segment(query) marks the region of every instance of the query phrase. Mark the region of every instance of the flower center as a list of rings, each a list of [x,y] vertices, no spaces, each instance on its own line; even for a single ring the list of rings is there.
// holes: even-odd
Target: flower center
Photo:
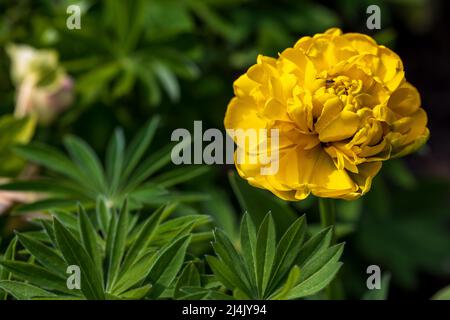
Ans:
[[[351,79],[346,76],[338,76],[333,78],[329,78],[325,80],[325,84],[326,92],[334,94],[338,96],[343,96],[343,95],[347,96],[351,95],[353,96],[361,91],[362,87],[362,80],[355,80]]]

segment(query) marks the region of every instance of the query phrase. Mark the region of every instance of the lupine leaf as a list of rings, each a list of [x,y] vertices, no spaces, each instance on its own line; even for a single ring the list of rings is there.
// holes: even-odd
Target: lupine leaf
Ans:
[[[15,147],[16,152],[21,156],[32,162],[42,165],[56,172],[80,182],[84,182],[81,176],[78,168],[62,153],[56,149],[39,143],[34,143],[24,146],[19,146]]]
[[[56,217],[54,220],[54,229],[58,245],[68,265],[75,265],[79,267],[81,271],[81,290],[87,299],[104,299],[105,297],[101,277],[92,259],[83,247]]]
[[[298,281],[300,277],[300,269],[298,266],[294,266],[290,271],[286,281],[285,282],[281,288],[271,296],[270,295],[269,299],[274,300],[281,300],[286,299],[290,291],[291,291]]]
[[[152,215],[144,224],[139,232],[137,237],[131,244],[124,261],[122,267],[121,272],[126,272],[132,264],[134,264],[136,260],[140,255],[148,246],[156,230],[160,224],[162,217],[166,210],[170,210],[173,208],[168,208],[167,205],[156,210]]]
[[[56,253],[54,249],[50,248],[42,243],[30,237],[24,233],[18,233],[17,236],[20,242],[36,259],[41,264],[48,269],[53,271],[57,274],[63,277],[65,276],[67,267],[66,263],[62,257]]]
[[[50,292],[29,284],[21,282],[14,281],[2,280],[0,283],[0,288],[4,290],[19,300],[28,300],[32,299],[36,297],[44,297],[57,296]]]
[[[269,283],[272,272],[273,267],[275,258],[276,247],[276,243],[275,226],[271,215],[269,212],[264,219],[258,231],[257,237],[256,248],[256,275],[259,294],[261,298],[264,296],[267,287]]]
[[[448,286],[438,291],[431,299],[434,300],[450,300],[450,286]]]
[[[107,234],[111,236],[108,240],[107,249],[108,247],[109,251],[107,251],[108,263],[108,272],[107,289],[112,288],[117,277],[120,269],[120,265],[125,251],[126,242],[126,238],[128,231],[128,206],[126,200],[120,211],[114,228]]]
[[[97,233],[92,223],[83,207],[79,206],[78,213],[78,224],[81,242],[86,251],[92,259],[98,271],[98,274],[103,275],[100,251],[97,239],[98,238]],[[102,279],[103,283],[103,277]]]
[[[308,296],[317,293],[329,284],[341,267],[342,263],[338,262],[343,250],[343,244],[339,244],[329,248],[314,257],[315,258],[308,261],[301,270],[302,271],[300,275],[299,284],[292,289],[288,295],[288,298],[293,299]]]
[[[213,272],[218,279],[228,288],[232,290],[240,289],[243,292],[247,292],[248,290],[243,282],[236,273],[231,270],[228,266],[223,263],[217,258],[213,256],[206,256],[206,259]]]
[[[0,265],[6,270],[12,273],[16,277],[25,281],[27,281],[36,286],[44,289],[60,291],[61,292],[70,293],[70,290],[66,287],[66,283],[65,279],[39,266],[38,266],[24,262],[14,261],[0,261]]]
[[[121,175],[124,161],[125,140],[123,132],[121,129],[116,129],[107,149],[106,162],[105,166],[108,180],[109,184],[109,189],[114,193],[118,187],[121,179]]]
[[[306,229],[305,217],[303,216],[295,221],[282,237],[279,242],[276,249],[275,267],[274,268],[272,280],[270,284],[271,288],[278,285],[280,280],[288,273],[293,266],[300,250],[301,249]]]
[[[243,216],[241,224],[240,237],[241,245],[245,262],[250,276],[251,281],[254,285],[256,282],[256,244],[257,240],[256,229],[250,216],[247,212]]]
[[[106,191],[106,182],[103,169],[99,159],[95,153],[92,149],[87,143],[80,139],[74,136],[67,136],[64,140],[64,144],[69,153],[71,157],[75,162],[78,166],[82,175],[86,177],[91,183],[95,185],[97,191]]]
[[[140,130],[138,134],[135,136],[126,150],[126,154],[125,161],[126,165],[123,174],[124,177],[126,177],[134,170],[136,166],[139,162],[147,149],[153,138],[160,119],[155,116],[150,121],[144,128]]]
[[[107,205],[105,198],[101,196],[97,198],[96,209],[96,216],[97,222],[100,227],[101,231],[102,229],[103,234],[106,234],[109,228],[109,225],[111,217],[111,212]]]
[[[144,283],[150,283],[153,287],[149,295],[149,297],[154,299],[160,296],[163,291],[171,284],[177,275],[181,268],[183,263],[187,248],[189,244],[191,236],[189,235],[185,235],[175,240],[161,249],[158,253],[147,277]]]
[[[312,258],[317,254],[328,248],[331,242],[332,232],[331,227],[321,231],[308,240],[302,247],[300,251],[299,255],[296,260],[296,264],[303,266],[306,262]]]

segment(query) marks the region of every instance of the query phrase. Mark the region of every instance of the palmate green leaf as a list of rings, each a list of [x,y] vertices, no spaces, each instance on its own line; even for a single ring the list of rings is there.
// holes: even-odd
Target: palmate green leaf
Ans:
[[[63,278],[65,277],[67,265],[63,258],[53,249],[34,239],[29,236],[25,233],[18,233],[17,236],[20,242],[30,254],[34,256],[38,262],[42,264],[43,266],[57,274]]]
[[[17,237],[14,237],[9,243],[4,255],[1,258],[5,260],[12,261],[14,260],[16,249],[17,241]],[[10,272],[3,268],[0,263],[0,280],[8,280],[12,277],[11,276]],[[0,290],[0,299],[4,300],[5,299],[7,298],[7,293]]]
[[[99,226],[103,233],[104,234],[106,234],[109,228],[109,224],[111,219],[111,212],[108,206],[105,198],[101,196],[100,195],[97,199],[96,204],[96,216],[97,222]]]
[[[81,244],[56,217],[54,220],[54,229],[57,242],[67,264],[70,265],[77,265],[81,271],[81,290],[86,298],[89,299],[101,300],[105,298],[103,287],[102,279],[93,261]]]
[[[144,126],[131,142],[126,150],[126,154],[125,161],[126,165],[123,174],[124,178],[128,176],[135,168],[142,158],[144,154],[152,140],[155,134],[158,125],[160,120],[160,118],[156,116],[150,120],[148,124]]]
[[[226,235],[219,229],[214,231],[215,241],[212,245],[216,254],[220,259],[221,263],[237,275],[241,282],[238,287],[242,291],[247,295],[252,296],[256,291],[256,286],[252,286],[250,280],[248,271],[244,264],[242,257],[238,253],[233,245]]]
[[[101,277],[101,282],[103,283],[102,262],[100,254],[100,248],[98,242],[98,237],[97,232],[83,207],[79,205],[78,212],[78,225],[79,235],[82,244],[84,248],[89,255],[92,259],[94,263],[98,273]]]
[[[267,287],[271,278],[272,270],[274,266],[276,247],[276,242],[275,225],[271,214],[269,212],[264,219],[258,231],[257,237],[256,248],[256,276],[259,295],[261,298],[265,295]]]
[[[129,268],[127,272],[120,273],[119,277],[115,283],[114,287],[112,288],[111,292],[120,296],[123,293],[127,291],[131,288],[139,284],[144,284],[144,280],[148,274],[150,269],[153,264],[156,257],[156,250],[154,249],[145,253]]]
[[[135,189],[143,182],[147,179],[153,174],[171,162],[171,155],[172,145],[169,145],[157,151],[143,160],[141,164],[140,163],[127,180],[125,192],[129,192]]]
[[[213,272],[220,282],[224,284],[228,288],[232,290],[238,289],[243,292],[249,291],[248,290],[245,285],[245,284],[237,274],[226,265],[217,258],[213,256],[206,256],[206,259]],[[251,295],[248,295],[247,298],[250,299]]]
[[[165,188],[168,188],[173,186],[193,179],[204,174],[211,169],[207,166],[188,166],[169,171],[159,176],[151,179],[152,184],[158,185]]]
[[[303,266],[304,264],[327,248],[328,248],[331,242],[332,234],[332,226],[321,231],[309,239],[302,247],[298,256],[296,260],[296,264]]]
[[[185,287],[181,289],[181,295],[177,298],[180,300],[235,300],[234,297],[215,290],[212,290],[199,287]]]
[[[256,229],[248,213],[245,213],[242,218],[240,234],[240,238],[242,250],[247,268],[249,272],[250,279],[252,283],[256,283],[256,250],[257,236]]]
[[[343,244],[339,244],[325,250],[323,253],[308,261],[304,266],[300,275],[299,284],[292,288],[287,297],[290,299],[296,299],[312,295],[324,289],[333,279],[342,265],[342,263],[338,262],[343,250]]]
[[[53,290],[65,293],[72,294],[66,285],[66,279],[55,274],[39,266],[24,262],[16,261],[0,261],[0,265],[6,270],[12,273],[14,277],[28,282],[40,288],[49,290]]]
[[[83,194],[82,189],[65,182],[60,179],[56,179],[44,178],[45,179],[27,180],[18,180],[0,185],[0,190],[11,191],[21,191],[42,192],[54,194]]]
[[[63,198],[48,198],[43,200],[37,201],[29,204],[25,204],[17,206],[14,210],[14,214],[19,214],[24,213],[35,212],[50,211],[55,208],[67,210],[76,210],[77,205],[80,201],[76,200],[72,200]]]
[[[68,229],[68,230],[72,232],[74,237],[78,239],[79,239],[78,225],[78,221],[77,216],[73,214],[69,211],[59,210],[52,210],[54,211],[50,211],[51,216],[58,218]]]
[[[4,280],[0,280],[0,288],[7,292],[19,300],[30,300],[34,298],[41,297],[55,297],[57,296],[53,293],[32,285],[26,283],[14,281]]]
[[[44,231],[47,235],[51,242],[56,248],[57,246],[56,237],[54,231],[52,223],[48,220],[43,219],[39,221]]]
[[[124,165],[125,141],[123,130],[119,128],[114,131],[114,134],[109,143],[106,154],[106,163],[105,163],[107,179],[109,184],[110,193],[115,193],[118,187],[121,180],[122,169]]]
[[[133,265],[140,256],[143,251],[147,248],[161,222],[163,216],[164,216],[174,209],[174,206],[164,206],[157,209],[147,221],[143,225],[134,241],[130,245],[130,247],[124,260],[123,264],[121,268],[121,272],[127,272],[129,268]]]
[[[85,183],[83,176],[79,170],[69,158],[62,153],[56,149],[40,143],[35,142],[25,146],[19,146],[15,147],[17,154],[23,157],[28,160],[41,165],[52,170],[70,178],[84,185]]]
[[[175,193],[165,189],[205,173],[208,167],[199,167],[192,170],[182,169],[177,169],[158,175],[153,181],[149,178],[163,167],[171,163],[171,152],[173,144],[168,145],[160,150],[144,158],[146,152],[155,134],[159,121],[159,117],[155,115],[139,132],[132,140],[128,147],[125,146],[125,139],[121,130],[116,130],[107,147],[104,169],[98,157],[87,143],[77,137],[69,136],[64,139],[64,143],[70,158],[55,148],[40,144],[17,147],[17,153],[28,160],[41,165],[57,174],[56,177],[40,179],[33,181],[13,181],[0,187],[6,190],[11,189],[18,191],[45,191],[46,198],[35,202],[17,206],[14,211],[21,213],[32,211],[45,211],[53,209],[68,209],[74,212],[74,204],[78,201],[82,202],[87,210],[91,209],[99,198],[103,197],[110,208],[118,208],[127,197],[132,209],[141,208],[145,205],[156,206],[172,201],[188,202],[204,200],[208,197],[201,193]],[[100,229],[104,234],[107,230],[106,223],[100,223]]]
[[[201,276],[197,268],[193,262],[189,262],[183,269],[175,285],[174,294],[174,298],[177,298],[185,294],[181,291],[181,290],[186,287],[201,287]]]
[[[191,235],[184,235],[175,240],[164,247],[159,251],[151,268],[144,282],[145,283],[149,283],[153,286],[148,296],[150,298],[157,299],[163,292],[173,281],[182,267],[187,248],[191,239]]]
[[[306,231],[306,220],[304,216],[298,218],[277,242],[274,223],[270,212],[266,215],[257,233],[250,215],[245,212],[241,225],[241,251],[238,252],[223,232],[216,232],[213,247],[217,257],[208,256],[206,259],[214,274],[224,286],[232,291],[234,297],[238,299],[295,299],[311,295],[321,290],[331,282],[342,264],[338,261],[343,249],[343,243],[329,248],[331,240],[331,227],[318,233],[303,244]]]
[[[148,284],[149,285],[144,285],[144,286],[132,289],[121,294],[120,298],[125,299],[133,300],[142,299],[146,296],[148,295],[152,288],[152,285]]]
[[[64,140],[64,144],[70,155],[72,159],[77,165],[81,173],[90,183],[94,185],[96,190],[100,192],[106,192],[107,188],[103,169],[99,159],[91,147],[84,141],[74,136],[67,136]]]
[[[296,264],[290,271],[286,281],[285,282],[282,287],[269,297],[270,300],[283,300],[287,298],[287,297],[290,292],[298,282],[300,277],[300,269]]]
[[[433,296],[431,299],[434,300],[450,300],[450,286],[448,286],[440,290],[435,294]]]
[[[129,221],[128,206],[127,201],[125,201],[120,211],[115,223],[110,223],[110,230],[108,233],[106,248],[106,257],[108,266],[107,289],[108,291],[112,288],[120,270],[120,265],[125,251],[127,232],[128,234],[128,225]]]
[[[303,217],[298,218],[282,237],[276,248],[276,254],[274,270],[272,279],[269,286],[271,290],[278,285],[282,278],[286,275],[293,266],[300,250],[302,246],[306,230],[305,216],[301,216]]]

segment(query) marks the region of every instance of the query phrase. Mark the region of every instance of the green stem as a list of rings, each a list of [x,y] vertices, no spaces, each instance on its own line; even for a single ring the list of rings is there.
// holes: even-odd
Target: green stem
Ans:
[[[335,225],[335,204],[333,199],[323,198],[319,198],[319,207],[321,222],[322,227],[324,228]]]
[[[331,243],[332,245],[336,243],[335,227],[336,221],[336,213],[335,202],[333,199],[323,198],[319,198],[319,207],[321,223],[322,228],[332,227],[332,238]],[[343,292],[342,283],[340,278],[338,274],[334,280],[330,283],[326,290],[327,295],[330,300],[338,300],[343,298]]]

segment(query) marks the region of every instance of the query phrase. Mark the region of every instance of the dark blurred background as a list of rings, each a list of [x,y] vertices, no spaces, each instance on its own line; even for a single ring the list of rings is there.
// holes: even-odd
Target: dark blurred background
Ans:
[[[450,283],[450,214],[449,205],[450,183],[450,21],[448,17],[450,6],[448,1],[416,0],[364,1],[349,0],[330,1],[280,0],[263,1],[253,0],[223,0],[79,1],[82,11],[80,30],[68,30],[66,26],[66,9],[73,1],[0,0],[0,115],[14,112],[16,90],[10,77],[10,59],[4,49],[7,44],[14,43],[55,50],[65,71],[74,79],[76,98],[73,104],[50,125],[39,126],[34,139],[59,146],[63,134],[74,133],[88,141],[99,153],[103,153],[110,134],[116,126],[123,126],[129,136],[149,118],[158,113],[164,119],[157,144],[161,146],[167,143],[173,130],[180,127],[192,130],[194,120],[203,120],[203,127],[223,128],[223,119],[227,104],[232,96],[232,82],[254,62],[258,53],[274,56],[303,36],[325,31],[329,27],[340,27],[345,32],[362,32],[370,35],[399,54],[405,65],[406,77],[421,93],[423,107],[428,112],[431,137],[427,145],[417,154],[386,163],[374,183],[373,190],[360,201],[338,203],[338,217],[342,239],[347,242],[344,259],[343,282],[349,298],[359,299],[365,289],[366,267],[371,264],[378,264],[383,271],[392,275],[389,297],[394,299],[429,298],[439,289]],[[233,167],[215,167],[212,173],[198,181],[192,181],[192,189],[207,185],[224,196],[240,215],[240,209],[228,183],[227,172]],[[366,8],[375,3],[381,8],[381,30],[368,30]],[[306,212],[311,223],[318,220],[313,198],[292,205],[300,213]],[[0,216],[4,226],[7,218]]]

